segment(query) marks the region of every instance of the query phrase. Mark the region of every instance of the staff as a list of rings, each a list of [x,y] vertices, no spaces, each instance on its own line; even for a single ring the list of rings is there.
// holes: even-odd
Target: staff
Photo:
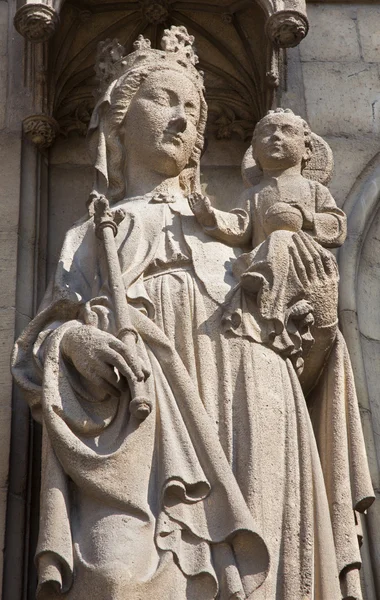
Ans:
[[[129,309],[115,241],[118,230],[118,226],[125,216],[123,209],[118,209],[113,213],[110,208],[107,198],[103,195],[93,192],[90,197],[90,203],[94,208],[94,219],[96,235],[103,240],[104,248],[107,262],[109,282],[115,314],[117,327],[117,336],[136,356],[136,361],[138,361],[136,346],[138,335],[130,320]],[[144,381],[138,381],[136,377],[131,376],[128,382],[131,395],[131,399],[129,407],[131,413],[139,420],[144,420],[150,413],[152,409],[152,402],[144,394]]]

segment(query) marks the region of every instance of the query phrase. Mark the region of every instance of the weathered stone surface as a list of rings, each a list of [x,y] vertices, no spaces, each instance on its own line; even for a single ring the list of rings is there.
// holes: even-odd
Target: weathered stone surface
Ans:
[[[12,231],[17,235],[19,209],[18,203],[19,191],[19,187],[15,186],[15,181],[19,184],[21,175],[20,168],[20,161],[21,141],[19,133],[10,133],[6,131],[0,131],[0,174],[2,183],[0,189],[0,198],[1,206],[4,207],[0,224],[0,231]]]
[[[48,278],[52,275],[66,231],[74,224],[74,222],[84,216],[86,212],[86,202],[92,189],[93,183],[94,172],[92,167],[76,166],[67,165],[63,166],[51,166],[50,179],[51,198],[50,205],[48,229],[50,233],[48,239],[47,261]]]
[[[0,306],[5,307],[11,303],[15,296],[16,282],[15,276],[16,272],[17,250],[17,234],[14,232],[0,232],[0,255],[2,256],[2,260],[0,264],[0,276],[2,283],[0,290]]]
[[[318,6],[311,4],[308,8],[308,14],[310,22],[310,30],[304,41],[300,46],[300,52],[302,61],[307,61],[352,62],[359,61],[361,58],[356,26],[356,7],[349,6],[319,5]]]
[[[372,63],[372,62],[379,63],[380,61],[380,7],[371,5],[363,7],[359,6],[357,9],[357,18],[360,42],[364,61]]]
[[[363,170],[380,149],[376,138],[368,136],[365,137],[351,138],[337,136],[331,137],[326,135],[326,140],[329,144],[333,152],[335,165],[333,177],[329,186],[332,194],[338,205],[342,208],[350,190]]]
[[[360,63],[314,62],[303,63],[303,70],[307,113],[311,127],[321,135],[349,135],[356,136],[362,134],[376,132],[378,125],[374,117],[372,105],[378,99],[380,92],[380,83],[378,66]]]
[[[326,143],[312,134],[306,122],[289,111],[272,112],[259,122],[252,144],[252,156],[262,170],[259,186],[246,192],[251,210],[227,214],[214,209],[202,193],[199,171],[207,114],[202,77],[197,70],[192,38],[183,27],[164,31],[163,51],[154,50],[140,35],[133,53],[113,64],[107,91],[96,106],[88,133],[97,176],[88,206],[89,216],[67,231],[55,274],[40,311],[17,342],[13,359],[15,377],[22,386],[35,418],[43,423],[41,527],[37,556],[40,590],[52,600],[61,585],[68,600],[93,598],[186,600],[221,597],[277,597],[279,584],[284,600],[302,600],[318,592],[323,600],[340,597],[340,580],[347,596],[359,595],[359,572],[346,567],[360,562],[353,508],[362,512],[373,502],[348,353],[337,327],[337,269],[334,258],[324,247],[343,243],[346,219],[321,181],[327,182],[332,168]],[[50,256],[60,242],[52,223],[66,229],[83,209],[90,171],[57,161],[52,173],[55,196],[50,208]],[[237,167],[208,167],[204,171],[216,201],[221,189],[231,208],[238,205]],[[314,405],[312,430],[304,395],[319,379],[307,401]],[[356,455],[346,450],[349,432]],[[239,217],[235,233],[230,224]],[[211,224],[200,213],[218,221]]]
[[[280,89],[281,95],[281,103],[280,105],[288,107],[301,116],[306,119],[307,118],[306,111],[302,65],[300,55],[300,49],[298,47],[287,50],[287,84],[285,90]]]
[[[244,191],[244,187],[241,176],[241,169],[239,164],[239,167],[229,166],[222,167],[202,166],[201,175],[202,190],[205,195],[209,196],[214,206],[222,210],[230,210],[239,203],[239,198]],[[239,158],[241,163],[242,157]]]
[[[50,151],[49,161],[51,165],[80,165],[91,166],[91,159],[89,154],[88,145],[85,137],[77,135],[72,135],[66,138],[60,137],[52,147]]]
[[[6,98],[7,90],[7,74],[8,66],[7,53],[8,31],[8,3],[0,0],[0,130],[4,127],[5,123]]]
[[[370,340],[375,340],[380,341],[380,323],[377,317],[377,304],[376,299],[380,293],[380,210],[375,217],[363,248],[360,265],[358,278],[359,296],[359,306],[358,310],[360,314],[359,324],[361,333]]]
[[[216,139],[214,135],[211,134],[207,140],[207,148],[202,157],[202,170],[210,166],[218,167],[233,166],[237,166],[240,168],[242,157],[246,150],[249,143],[249,139],[245,142],[237,138],[225,139]]]

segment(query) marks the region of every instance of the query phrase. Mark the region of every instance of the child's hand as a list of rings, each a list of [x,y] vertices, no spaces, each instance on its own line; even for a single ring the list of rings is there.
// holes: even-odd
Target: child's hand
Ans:
[[[188,201],[191,209],[200,224],[205,227],[215,227],[215,221],[214,210],[208,197],[203,195],[199,193],[195,193],[188,196]]]

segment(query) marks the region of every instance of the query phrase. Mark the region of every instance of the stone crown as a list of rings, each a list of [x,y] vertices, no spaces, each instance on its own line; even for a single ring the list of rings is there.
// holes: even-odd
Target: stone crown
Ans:
[[[169,69],[185,73],[197,87],[203,88],[203,73],[195,68],[199,60],[193,45],[194,37],[189,34],[184,26],[174,26],[165,30],[161,42],[162,50],[152,49],[150,40],[140,35],[133,45],[135,51],[125,56],[125,48],[115,40],[106,40],[99,45],[96,66],[96,72],[102,87],[111,83],[116,79],[136,69],[156,70]]]

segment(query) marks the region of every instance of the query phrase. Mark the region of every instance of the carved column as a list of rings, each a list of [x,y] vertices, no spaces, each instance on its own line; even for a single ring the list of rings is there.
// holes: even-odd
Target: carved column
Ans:
[[[46,44],[55,33],[59,25],[59,12],[64,0],[46,0],[40,4],[27,1],[18,8],[14,18],[14,25],[17,31],[25,38],[26,45],[27,64],[26,69],[28,69],[28,63],[35,65],[32,73],[27,73],[29,83],[35,98],[35,114],[28,116],[23,122],[23,131],[27,138],[40,150],[46,149],[52,145],[59,130],[58,123],[50,116],[48,93],[46,82],[48,55]]]

